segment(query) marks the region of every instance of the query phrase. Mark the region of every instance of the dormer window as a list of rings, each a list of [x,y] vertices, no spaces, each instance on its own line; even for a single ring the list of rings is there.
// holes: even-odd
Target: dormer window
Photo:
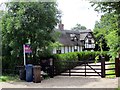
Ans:
[[[92,37],[89,33],[88,38],[92,38]]]
[[[75,34],[70,34],[71,39],[72,38],[75,37]]]
[[[70,34],[71,41],[74,41],[75,37],[75,34]]]
[[[92,44],[92,42],[89,38],[88,43],[88,44]]]

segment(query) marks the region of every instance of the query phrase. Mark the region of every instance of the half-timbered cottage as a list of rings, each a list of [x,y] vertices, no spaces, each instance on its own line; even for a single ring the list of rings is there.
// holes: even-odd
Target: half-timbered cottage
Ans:
[[[93,51],[95,47],[95,39],[91,30],[90,29],[86,30],[64,30],[64,26],[63,24],[59,24],[59,29],[55,29],[56,32],[60,32],[60,36],[57,41],[63,45],[59,47],[55,47],[53,50],[53,54],[60,53],[77,52],[76,51],[78,52],[88,50]]]

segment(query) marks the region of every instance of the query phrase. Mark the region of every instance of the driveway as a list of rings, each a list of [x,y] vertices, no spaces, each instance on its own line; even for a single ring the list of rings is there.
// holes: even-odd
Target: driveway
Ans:
[[[44,80],[40,83],[27,82],[23,81],[13,82],[0,82],[1,89],[2,88],[117,88],[118,86],[118,78],[110,78],[112,79],[108,78],[94,77],[70,77],[56,76],[56,77],[45,80]]]

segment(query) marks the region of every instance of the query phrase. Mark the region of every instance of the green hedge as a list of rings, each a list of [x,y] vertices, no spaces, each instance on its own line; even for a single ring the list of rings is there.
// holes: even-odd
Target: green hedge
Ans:
[[[95,60],[96,55],[97,56],[100,56],[101,54],[101,52],[99,51],[90,52],[92,51],[87,51],[85,52],[77,52],[78,56],[79,54],[79,59],[83,61],[84,60],[89,60],[90,58],[94,60]],[[109,55],[107,53],[109,52],[105,51],[103,53],[102,51],[102,56],[104,56],[106,61],[110,60],[109,59]],[[76,53],[76,52],[75,51],[75,53]]]
[[[94,52],[86,51],[87,52],[83,51],[85,52],[74,52],[62,54],[57,54],[47,57],[50,58],[48,57],[53,57],[55,61],[54,65],[55,63],[55,69],[57,74],[58,74],[65,71],[66,70],[70,69],[71,68],[75,68],[73,67],[77,66],[78,63],[76,63],[80,60],[81,61],[87,60],[91,57],[94,59],[97,55],[101,55],[100,54],[99,50],[98,52]],[[2,67],[3,69],[7,69],[14,70],[16,66],[24,65],[23,64],[23,58],[19,59],[21,58],[17,59],[19,58],[14,58],[10,56],[3,56],[2,59]],[[106,60],[109,60],[108,56],[106,51],[105,51],[101,54],[105,56]],[[7,71],[6,73],[11,73],[11,71]],[[77,61],[73,63],[72,61]],[[65,62],[68,61],[70,62]]]
[[[21,62],[23,62],[23,60],[15,58],[14,58],[11,56],[3,56],[2,59],[2,73],[5,74],[15,74],[17,72],[18,74],[18,71],[15,71],[16,67],[21,65]]]
[[[77,56],[77,53],[73,53],[72,51],[71,53],[65,53],[65,54],[56,54],[53,56],[55,60],[54,65],[55,65],[55,72],[56,72],[56,74],[58,74],[65,71],[65,70],[67,70],[76,66],[77,63],[74,63],[72,61],[76,61],[77,62],[78,61],[78,56]],[[71,61],[71,62],[70,62]]]
[[[97,56],[100,56],[101,54],[101,52],[97,51],[96,53],[96,51],[92,52],[88,51],[83,51],[85,52],[73,52],[62,54],[57,54],[53,55],[54,61],[55,70],[56,74],[60,74],[60,73],[65,71],[71,68],[73,68],[78,65],[78,63],[79,61],[90,60],[90,59],[95,60],[96,55]],[[105,52],[102,52],[103,57],[104,56],[106,61],[110,60],[109,59],[109,55],[108,57],[107,51],[103,51]],[[74,61],[76,62],[73,62]]]

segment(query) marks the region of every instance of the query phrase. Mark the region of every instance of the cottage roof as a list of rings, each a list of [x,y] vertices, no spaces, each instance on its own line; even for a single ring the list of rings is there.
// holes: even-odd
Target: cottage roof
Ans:
[[[88,34],[88,33],[92,32],[92,31],[88,29],[89,30],[61,30],[55,29],[55,31],[57,31],[61,33],[59,38],[58,39],[59,42],[65,46],[74,46],[78,45],[80,46],[83,44],[79,41],[81,40],[84,40],[85,38]],[[78,40],[73,40],[75,41],[72,40],[70,34],[75,34],[75,38],[76,36]]]
[[[86,29],[88,30],[79,30],[80,33],[88,33],[92,32],[91,29]]]
[[[80,34],[80,40],[84,40],[88,34],[89,33],[84,33]]]
[[[79,41],[76,40],[72,41],[70,34],[75,34],[75,35],[79,40],[80,36],[79,38],[79,32],[76,32],[68,30],[59,31],[61,32],[60,38],[58,40],[60,43],[66,46],[73,46],[80,45],[80,41],[78,40]]]
[[[63,30],[55,29],[55,31],[57,31],[67,33],[73,33],[77,34],[84,33],[88,33],[92,32],[91,29],[83,30]]]

